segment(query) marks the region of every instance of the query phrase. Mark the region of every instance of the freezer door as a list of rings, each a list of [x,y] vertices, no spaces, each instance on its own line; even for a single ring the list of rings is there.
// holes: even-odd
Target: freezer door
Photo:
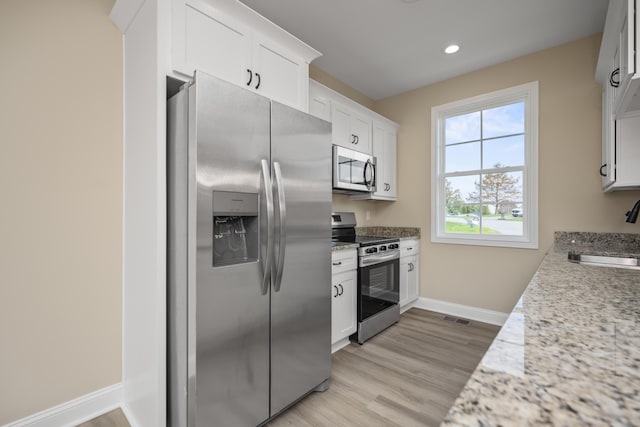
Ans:
[[[332,183],[331,178],[331,125],[327,122],[272,101],[272,137],[271,142],[275,213],[275,234],[274,267],[272,273],[271,306],[271,416],[276,414],[330,377],[331,362],[330,235]]]
[[[264,281],[266,248],[266,215],[265,184],[270,189],[270,179],[262,174],[263,168],[269,173],[270,103],[268,99],[198,71],[192,91],[192,109],[196,114],[190,116],[189,138],[195,148],[189,159],[195,161],[194,192],[196,210],[192,245],[189,249],[195,253],[195,280],[189,294],[189,397],[192,408],[188,425],[197,427],[222,426],[256,426],[269,417],[269,281]]]

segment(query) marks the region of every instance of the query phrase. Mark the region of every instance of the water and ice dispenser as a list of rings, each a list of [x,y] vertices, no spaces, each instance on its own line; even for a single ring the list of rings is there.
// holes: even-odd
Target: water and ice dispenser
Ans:
[[[213,191],[213,267],[258,261],[259,245],[258,194],[220,191]]]

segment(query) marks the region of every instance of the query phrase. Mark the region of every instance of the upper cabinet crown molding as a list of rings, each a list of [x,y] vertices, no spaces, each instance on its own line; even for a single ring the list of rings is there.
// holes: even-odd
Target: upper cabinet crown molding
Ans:
[[[127,29],[146,0],[117,0],[112,8],[110,14],[110,18],[120,30],[123,34],[126,33]]]

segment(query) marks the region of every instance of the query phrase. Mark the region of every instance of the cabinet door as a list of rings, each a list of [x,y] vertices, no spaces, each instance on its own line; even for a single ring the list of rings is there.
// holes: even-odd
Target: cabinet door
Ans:
[[[198,0],[173,1],[173,50],[172,55],[173,67],[176,71],[191,76],[198,69],[238,85],[246,85],[249,79],[248,69],[251,58],[251,35],[249,29],[243,25],[218,11],[210,5]]]
[[[313,86],[309,86],[309,113],[321,119],[331,122],[331,103],[329,99],[316,91]]]
[[[405,306],[408,302],[408,292],[409,266],[409,256],[400,258],[399,266],[400,270],[399,275],[399,295],[400,303],[399,301],[401,307]]]
[[[351,111],[346,107],[337,102],[331,101],[331,108],[332,130],[332,138],[333,144],[345,147],[351,149],[357,149],[355,145],[355,139],[352,134],[351,129]]]
[[[408,302],[412,302],[419,297],[419,260],[418,256],[412,256],[408,257],[409,267],[407,285],[408,292],[407,293]]]
[[[418,257],[417,255],[413,255],[400,258],[400,304],[401,308],[417,299],[419,294],[419,280]]]
[[[602,164],[600,169],[600,173],[602,182],[602,186],[605,190],[614,183],[616,179],[615,150],[615,140],[616,136],[615,127],[615,122],[613,112],[613,87],[607,82],[604,87],[603,92],[603,105],[602,112],[603,116],[602,135]]]
[[[351,132],[355,139],[355,149],[362,152],[370,154],[372,153],[371,139],[372,127],[372,120],[369,118],[354,112],[351,115]]]
[[[364,115],[358,113],[336,101],[332,101],[331,105],[332,133],[333,143],[348,148],[369,154],[372,153],[371,141],[372,125],[372,120]]]
[[[332,276],[332,285],[331,289],[332,295],[332,344],[354,333],[357,329],[356,318],[356,298],[357,272],[354,270],[336,274]]]
[[[375,198],[379,199],[392,200],[396,200],[396,131],[382,124],[376,124],[374,121],[373,132],[373,154],[376,158],[376,168],[377,174]]]
[[[276,101],[304,111],[308,111],[307,93],[308,89],[308,66],[303,59],[277,45],[266,38],[254,33],[253,38],[253,57],[251,69],[254,73],[254,79],[250,87],[260,94]]]

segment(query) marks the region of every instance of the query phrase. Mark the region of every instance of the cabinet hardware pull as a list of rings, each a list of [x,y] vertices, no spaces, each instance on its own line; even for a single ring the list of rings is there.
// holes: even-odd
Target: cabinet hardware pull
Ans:
[[[412,247],[408,247],[407,250],[409,251],[414,249]]]
[[[340,289],[340,291],[338,295],[339,296],[343,295],[344,291],[344,290],[341,284],[338,284],[338,285]]]
[[[251,70],[249,69],[245,70],[247,71],[249,75],[249,79],[246,84],[247,86],[251,86],[250,85],[252,81],[253,74]]]
[[[354,135],[355,137],[355,144],[357,145],[359,142],[359,137],[358,135]]]
[[[259,73],[255,73],[256,77],[257,77],[258,81],[255,87],[255,89],[258,89],[260,86],[261,81],[261,77]]]
[[[339,297],[339,292],[338,287],[334,285],[333,287],[336,291],[336,292],[333,296],[335,299],[338,295]]]
[[[409,271],[413,271],[414,269],[414,265],[413,263],[409,263]]]
[[[611,86],[615,88],[619,87],[620,83],[620,80],[617,80],[616,82],[615,77],[620,75],[620,68],[617,68],[611,73],[609,83],[610,81]]]
[[[342,265],[342,262],[340,261],[336,262],[331,263],[333,264],[331,265],[336,266]]]
[[[603,164],[601,167],[599,172],[602,177],[606,177],[607,175],[607,174],[603,172],[603,169],[607,167],[607,164]]]
[[[357,143],[355,142],[356,140],[356,136],[353,134],[351,134],[351,141],[349,141],[353,144]]]

